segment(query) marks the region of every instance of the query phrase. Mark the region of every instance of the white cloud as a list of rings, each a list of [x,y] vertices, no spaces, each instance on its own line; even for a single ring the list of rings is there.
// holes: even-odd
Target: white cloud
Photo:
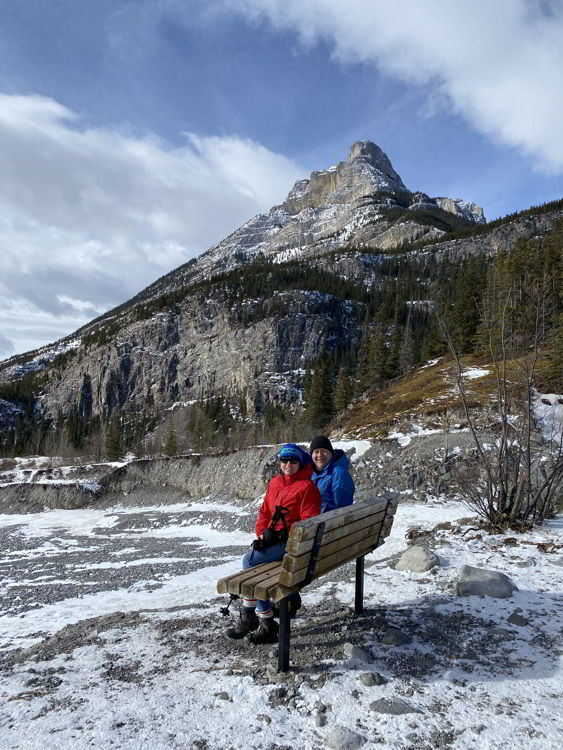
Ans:
[[[0,333],[0,358],[5,357],[11,354],[14,350],[14,346],[12,342]]]
[[[296,30],[306,45],[323,39],[332,44],[335,58],[342,61],[375,63],[383,72],[415,84],[428,86],[433,103],[444,102],[479,131],[534,158],[538,167],[553,172],[563,171],[563,140],[560,135],[563,118],[563,0],[475,0],[471,3],[452,0],[317,0],[220,0],[220,6],[257,21],[266,19],[278,28]]]
[[[9,353],[11,343],[17,351],[34,348],[67,333],[104,310],[125,300],[154,280],[223,238],[240,224],[284,198],[294,181],[304,175],[296,163],[254,142],[236,137],[205,137],[187,133],[183,147],[174,147],[153,136],[138,137],[115,129],[85,127],[76,113],[46,97],[0,95],[0,270],[0,324],[2,352]]]

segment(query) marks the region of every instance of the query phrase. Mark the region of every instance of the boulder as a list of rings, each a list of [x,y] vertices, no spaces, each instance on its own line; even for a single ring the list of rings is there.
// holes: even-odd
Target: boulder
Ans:
[[[407,548],[402,554],[395,566],[395,570],[401,571],[420,572],[425,572],[435,567],[439,566],[439,559],[437,555],[431,551],[418,545]]]
[[[360,675],[360,680],[362,684],[368,687],[377,686],[382,685],[387,683],[386,679],[382,675],[377,672],[365,672]]]
[[[350,643],[346,643],[343,648],[343,652],[345,657],[352,659],[358,660],[364,662],[369,662],[373,661],[373,657],[371,653],[365,650],[360,647]]]
[[[457,596],[468,596],[472,595],[483,596],[487,596],[495,598],[510,598],[517,588],[513,582],[504,574],[500,572],[481,568],[477,568],[467,565],[463,565],[460,570],[457,586]]]
[[[410,713],[422,713],[420,710],[415,708],[401,698],[382,698],[375,701],[370,704],[370,710],[378,713],[398,716]]]
[[[519,613],[521,612],[517,610],[511,614],[508,619],[508,623],[522,627],[529,625],[530,621]]]
[[[400,646],[410,642],[412,638],[406,633],[405,633],[398,628],[391,626],[385,630],[380,639],[380,642],[386,645],[396,646]]]
[[[367,742],[366,738],[340,725],[335,725],[329,734],[326,740],[327,746],[333,750],[356,750]]]

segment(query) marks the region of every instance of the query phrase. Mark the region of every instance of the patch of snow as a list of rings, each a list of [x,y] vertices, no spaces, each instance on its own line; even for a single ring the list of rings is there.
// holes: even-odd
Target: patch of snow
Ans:
[[[413,437],[423,436],[435,434],[439,434],[444,431],[437,429],[425,429],[418,425],[413,425],[413,431],[409,433],[403,433],[399,431],[395,431],[388,433],[387,438],[390,439],[396,439],[399,444],[403,447],[408,446]]]
[[[477,379],[489,374],[490,371],[482,368],[473,367],[464,369],[463,373],[463,377],[464,377],[470,380]]]
[[[202,525],[197,525],[187,524],[185,525],[173,525],[151,529],[149,530],[143,529],[138,532],[144,537],[165,538],[189,538],[191,544],[193,539],[198,539],[197,543],[211,548],[216,547],[243,546],[248,546],[251,541],[247,532],[227,531],[212,528]],[[134,535],[130,531],[129,535]]]
[[[147,608],[173,607],[176,602],[189,603],[214,598],[217,579],[230,573],[240,556],[233,556],[231,560],[225,563],[204,567],[193,573],[174,577],[157,590],[148,590],[141,585],[136,584],[129,588],[115,591],[105,591],[69,599],[28,612],[22,617],[0,616],[0,628],[3,638],[19,641],[38,642],[37,632],[52,633],[66,625],[78,622],[83,619],[119,611],[129,611]]]
[[[546,441],[559,445],[563,444],[563,395],[559,394],[538,394],[534,399],[533,408],[536,421]]]
[[[341,449],[345,452],[354,451],[351,460],[352,464],[356,462],[372,447],[372,443],[368,440],[345,440],[343,441],[331,441],[332,446],[337,449]]]

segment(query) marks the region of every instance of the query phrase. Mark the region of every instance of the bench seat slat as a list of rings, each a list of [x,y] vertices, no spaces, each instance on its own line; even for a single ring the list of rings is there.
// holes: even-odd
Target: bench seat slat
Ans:
[[[257,568],[255,567],[245,570],[247,571],[240,571],[224,578],[220,579],[217,583],[217,593],[227,593],[240,594],[240,586],[242,582],[256,575]],[[269,570],[279,564],[279,562],[274,562],[268,563],[258,567],[263,570]]]
[[[267,600],[270,596],[270,591],[274,589],[279,583],[281,569],[280,565],[280,570],[274,575],[269,576],[265,578],[254,587],[254,595],[256,599]],[[299,590],[300,584],[295,590]]]
[[[359,502],[349,506],[331,511],[321,516],[316,516],[294,524],[291,529],[290,534],[290,538],[298,542],[314,537],[320,519],[325,523],[325,533],[339,527],[355,521],[378,511],[385,511],[388,505],[389,500],[385,498],[378,498]]]
[[[278,561],[272,565],[274,566],[262,571],[263,566],[256,566],[254,569],[255,573],[255,577],[245,580],[240,587],[240,593],[244,596],[252,598],[263,598],[261,597],[256,597],[255,593],[256,587],[264,581],[274,578],[277,579],[280,573],[282,565],[282,561]]]

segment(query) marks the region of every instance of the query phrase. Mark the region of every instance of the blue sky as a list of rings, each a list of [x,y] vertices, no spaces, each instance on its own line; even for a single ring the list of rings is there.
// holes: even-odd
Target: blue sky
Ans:
[[[163,274],[212,245],[255,214],[284,199],[294,180],[344,159],[353,141],[368,138],[382,147],[409,188],[473,201],[483,206],[488,219],[563,195],[563,0],[475,0],[470,4],[454,0],[151,0],[0,0],[0,320],[0,358],[51,342],[132,295]]]

